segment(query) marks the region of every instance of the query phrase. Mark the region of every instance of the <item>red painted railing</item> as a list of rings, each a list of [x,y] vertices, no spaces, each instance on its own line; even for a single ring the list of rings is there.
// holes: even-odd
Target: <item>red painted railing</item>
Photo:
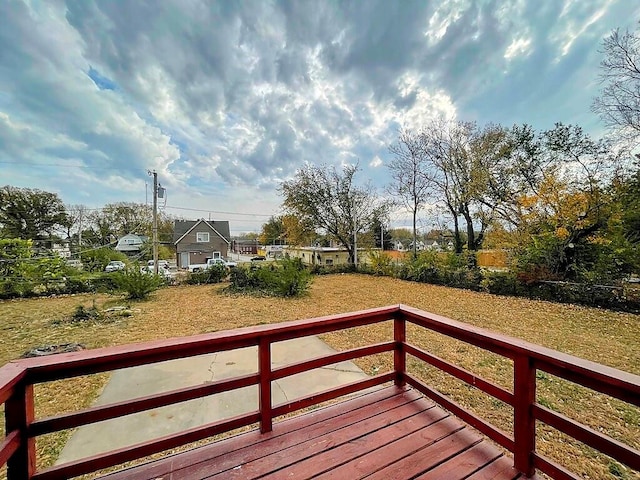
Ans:
[[[0,369],[0,402],[5,404],[6,436],[0,447],[0,465],[8,464],[8,480],[66,478],[103,469],[258,422],[262,432],[270,431],[275,417],[335,398],[391,381],[399,385],[408,383],[514,454],[514,466],[529,477],[538,469],[557,479],[576,479],[575,475],[535,452],[536,421],[543,422],[636,470],[640,470],[640,452],[609,437],[536,403],[536,371],[541,370],[640,407],[640,377],[519,340],[401,305],[346,314],[146,343],[113,347],[11,362]],[[258,369],[257,373],[40,419],[34,419],[33,384],[174,359],[246,347],[258,346]],[[256,411],[105,453],[36,471],[35,438],[42,435],[248,386],[259,385],[259,405]],[[394,371],[277,405],[271,405],[271,381],[335,363],[384,352],[394,352]],[[512,359],[514,367],[513,393],[406,342],[406,322],[440,333]],[[387,342],[353,349],[273,369],[271,359],[271,344],[276,342],[392,320],[394,337]],[[514,430],[512,434],[504,432],[465,409],[406,371],[407,354],[424,361],[513,407],[514,413]]]

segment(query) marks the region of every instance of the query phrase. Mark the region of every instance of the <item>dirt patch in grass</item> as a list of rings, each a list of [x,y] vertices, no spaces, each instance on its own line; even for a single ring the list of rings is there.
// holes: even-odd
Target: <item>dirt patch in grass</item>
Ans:
[[[499,296],[361,275],[329,275],[315,278],[308,296],[298,299],[262,298],[227,295],[219,292],[225,285],[183,286],[161,289],[148,301],[133,303],[105,295],[82,295],[0,302],[0,363],[5,363],[36,347],[69,343],[79,343],[92,348],[145,341],[325,315],[401,303],[516,337],[640,375],[640,320],[638,316],[583,307]],[[638,409],[550,376],[538,378],[538,401],[630,445],[640,449],[640,414]],[[408,337],[411,342],[508,389],[512,388],[512,362],[463,343],[416,328],[408,328]],[[639,478],[636,474],[581,445],[560,439],[557,433],[540,428],[538,450],[588,478]],[[511,430],[511,408],[419,362],[409,361],[409,369],[460,403],[507,431]],[[36,386],[36,406],[38,417],[79,409],[92,404],[106,383],[107,374]],[[388,323],[323,335],[324,340],[338,350],[389,340],[391,328]],[[92,321],[76,322],[60,321],[70,317],[80,304],[91,307],[94,301],[99,309],[122,305],[130,305],[133,314],[106,322]],[[51,465],[68,437],[62,434],[37,441],[39,466]],[[367,373],[381,373],[393,367],[390,354],[359,360],[359,366]]]

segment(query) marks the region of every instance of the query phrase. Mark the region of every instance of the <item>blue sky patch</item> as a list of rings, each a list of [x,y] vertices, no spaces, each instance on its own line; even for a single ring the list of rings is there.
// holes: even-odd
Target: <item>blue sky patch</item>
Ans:
[[[98,71],[91,66],[87,74],[92,80],[95,84],[100,90],[116,90],[117,86],[115,82],[103,75]]]

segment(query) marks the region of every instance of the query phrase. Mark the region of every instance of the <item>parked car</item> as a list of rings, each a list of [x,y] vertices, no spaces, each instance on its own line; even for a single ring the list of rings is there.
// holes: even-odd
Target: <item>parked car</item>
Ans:
[[[262,261],[266,260],[266,257],[264,256],[256,256],[252,258],[251,259],[252,262],[257,261]]]
[[[104,271],[107,272],[112,272],[122,270],[124,270],[126,267],[125,263],[121,261],[110,261],[106,266]]]
[[[170,268],[169,264],[167,260],[158,260],[158,265],[159,269],[161,268],[168,269]],[[153,270],[154,264],[154,260],[150,260],[147,262],[147,266],[152,270]]]
[[[165,263],[166,264],[160,263],[163,261],[159,261],[158,266],[158,275],[159,275],[167,279],[173,279],[175,276],[175,272],[171,272],[169,265]],[[141,267],[141,273],[155,274],[153,264]]]

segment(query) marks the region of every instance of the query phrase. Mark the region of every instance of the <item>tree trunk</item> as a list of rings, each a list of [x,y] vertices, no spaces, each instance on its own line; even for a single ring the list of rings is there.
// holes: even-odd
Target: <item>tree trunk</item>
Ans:
[[[462,253],[462,249],[463,243],[460,235],[460,231],[458,218],[455,214],[453,217],[454,223],[454,233],[455,249],[455,253],[459,254]]]
[[[471,215],[466,207],[462,214],[466,222],[467,240],[467,247],[469,251],[474,251],[477,249],[475,233],[473,225]]]
[[[414,208],[412,214],[413,212],[413,259],[417,258],[417,230],[416,225],[417,213],[417,209]]]

